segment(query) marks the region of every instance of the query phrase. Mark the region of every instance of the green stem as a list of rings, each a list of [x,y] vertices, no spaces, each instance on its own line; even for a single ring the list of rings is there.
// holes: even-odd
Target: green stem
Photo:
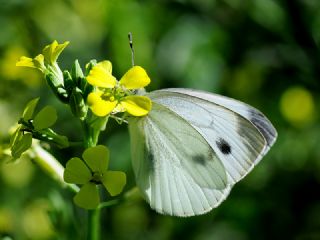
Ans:
[[[90,127],[84,119],[82,122],[81,120],[81,123],[84,135],[84,141],[83,143],[85,148],[87,148],[95,146],[95,145],[92,140],[92,135],[90,129]]]
[[[119,203],[120,200],[119,199],[115,199],[110,201],[101,203],[96,209],[88,211],[88,227],[87,240],[100,240],[100,234],[101,230],[100,227],[100,223],[101,209],[109,207]]]
[[[120,201],[120,199],[114,199],[116,200],[112,200],[107,202],[100,203],[100,206],[99,204],[98,209],[102,209],[103,208],[112,206],[118,204]]]
[[[97,208],[93,210],[88,210],[88,217],[87,240],[100,240],[100,212],[101,214],[100,208]],[[96,141],[94,141],[93,131],[92,130],[90,126],[87,122],[88,121],[82,120],[81,123],[83,129],[84,135],[84,139],[83,143],[85,148],[88,148],[96,146]]]
[[[96,208],[96,209],[88,211],[88,225],[87,240],[100,240],[100,218],[101,210],[100,208]]]
[[[88,148],[93,147],[97,145],[100,132],[105,129],[105,126],[108,120],[108,118],[92,117],[91,121],[87,119],[86,120],[82,120],[81,123],[83,129],[84,135],[84,139],[83,143],[85,148]],[[94,210],[90,210],[88,213],[88,228],[87,239],[90,240],[100,240],[100,215],[101,209],[102,208],[98,207]]]
[[[58,182],[61,186],[69,188],[72,191],[77,193],[78,191],[79,193],[79,187],[74,184],[68,184],[64,182],[63,176],[64,168],[57,159],[48,152],[41,147],[38,142],[35,142],[32,146],[30,150],[31,157],[32,157],[34,162],[52,178]]]

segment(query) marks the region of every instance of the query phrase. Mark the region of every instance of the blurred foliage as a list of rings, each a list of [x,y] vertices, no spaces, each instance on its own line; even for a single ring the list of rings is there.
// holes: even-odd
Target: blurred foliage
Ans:
[[[133,32],[136,63],[148,70],[152,83],[148,90],[169,87],[190,87],[222,94],[238,99],[258,108],[271,119],[279,133],[279,138],[270,152],[247,178],[235,186],[228,199],[219,207],[206,215],[189,218],[177,218],[158,215],[142,200],[124,204],[102,211],[102,228],[104,239],[233,239],[238,240],[257,239],[320,239],[320,127],[319,123],[320,71],[320,1],[316,0],[158,0],[59,0],[55,1],[35,0],[0,0],[0,142],[0,238],[5,239],[84,239],[86,218],[84,211],[73,206],[70,193],[61,189],[26,158],[14,164],[8,165],[5,150],[9,141],[9,131],[15,124],[26,102],[40,95],[42,105],[50,103],[58,109],[57,130],[75,140],[79,140],[80,126],[71,121],[72,115],[67,107],[59,105],[58,101],[51,95],[44,81],[36,71],[14,67],[20,55],[34,56],[46,45],[54,40],[71,42],[60,59],[60,65],[68,69],[76,57],[82,65],[92,58],[99,60],[108,59],[113,62],[115,76],[120,77],[131,66],[130,50],[128,45],[127,32]],[[128,178],[128,189],[135,184],[130,162],[130,149],[128,133],[125,126],[119,127],[113,121],[100,139],[111,149],[111,168],[126,171]],[[71,148],[63,151],[52,147],[51,152],[64,164],[71,156],[81,156],[81,149]]]

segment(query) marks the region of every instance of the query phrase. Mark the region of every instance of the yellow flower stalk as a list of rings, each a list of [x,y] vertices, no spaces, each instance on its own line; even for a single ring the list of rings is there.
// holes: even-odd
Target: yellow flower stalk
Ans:
[[[134,116],[145,116],[151,109],[152,103],[149,97],[133,95],[132,90],[143,88],[150,83],[150,79],[144,69],[139,66],[135,66],[128,70],[118,82],[112,74],[112,65],[110,61],[103,61],[94,66],[89,73],[87,80],[91,85],[96,86],[98,90],[89,94],[87,100],[88,105],[94,114],[101,117],[111,113],[126,112]]]

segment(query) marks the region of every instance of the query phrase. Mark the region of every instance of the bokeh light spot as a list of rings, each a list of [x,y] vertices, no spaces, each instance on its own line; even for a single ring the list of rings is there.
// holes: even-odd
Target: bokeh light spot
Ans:
[[[23,156],[22,156],[20,160],[14,163],[8,163],[5,161],[2,162],[0,166],[0,173],[2,178],[4,182],[12,187],[19,188],[21,188],[27,186],[31,180],[33,176],[34,171],[34,167],[27,157]]]
[[[46,200],[42,199],[38,199],[27,206],[23,213],[22,218],[22,222],[23,228],[26,234],[29,238],[30,239],[51,239],[54,234],[53,228],[48,215],[49,208],[49,204]]]
[[[1,73],[3,77],[9,80],[21,80],[27,85],[33,87],[38,86],[41,82],[40,77],[40,73],[39,73],[33,69],[29,69],[18,67],[16,65],[17,60],[22,56],[26,56],[30,55],[26,52],[26,50],[21,47],[16,45],[12,45],[7,48],[2,59],[0,61],[0,67]]]
[[[12,231],[13,229],[13,215],[12,211],[8,208],[0,208],[0,233],[8,233]]]
[[[283,94],[280,101],[280,109],[283,116],[287,121],[296,126],[303,126],[309,123],[311,123],[314,118],[315,112],[315,106],[313,98],[309,91],[301,87],[295,86],[297,87],[292,87],[286,90]]]

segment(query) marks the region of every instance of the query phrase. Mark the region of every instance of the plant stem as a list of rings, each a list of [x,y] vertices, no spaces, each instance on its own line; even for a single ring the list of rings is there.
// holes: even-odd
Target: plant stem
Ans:
[[[35,142],[32,146],[30,150],[32,150],[30,152],[32,156],[34,162],[52,178],[58,182],[61,186],[69,188],[72,191],[77,193],[78,191],[79,193],[79,187],[74,184],[68,184],[64,182],[63,176],[64,168],[57,159],[48,152],[41,147],[38,142]]]
[[[101,210],[100,208],[96,208],[96,209],[88,211],[88,225],[87,240],[100,240],[100,216]]]
[[[100,240],[100,231],[101,233],[100,225],[101,208],[106,208],[114,205],[118,203],[119,203],[119,199],[115,199],[110,201],[101,203],[96,209],[88,211],[88,227],[87,240]]]
[[[92,210],[88,210],[88,219],[87,226],[88,224],[87,233],[87,240],[100,240],[100,217],[101,209],[97,207],[96,209]],[[84,120],[85,121],[81,121],[81,123],[83,130],[84,135],[84,139],[83,143],[85,148],[88,148],[96,146],[96,140],[95,142],[93,138],[94,138],[92,130],[89,124]]]
[[[87,148],[95,146],[96,145],[92,142],[92,138],[91,134],[92,136],[90,129],[90,127],[84,119],[82,122],[81,120],[81,123],[84,135],[84,139],[83,143],[85,148]]]
[[[101,203],[98,207],[98,209],[101,209],[107,207],[105,208],[118,204],[120,201],[120,199],[117,199],[113,200],[106,202]]]

